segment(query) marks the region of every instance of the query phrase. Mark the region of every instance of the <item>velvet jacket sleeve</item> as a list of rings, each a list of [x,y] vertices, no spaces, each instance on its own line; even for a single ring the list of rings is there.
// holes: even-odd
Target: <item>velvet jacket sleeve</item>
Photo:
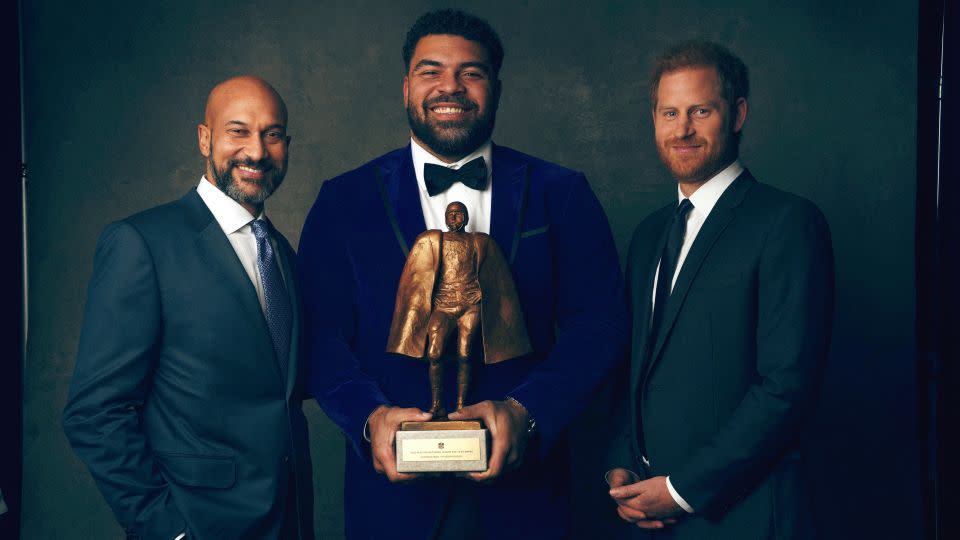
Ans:
[[[348,245],[340,234],[341,226],[336,217],[339,213],[334,183],[327,182],[322,185],[316,201],[305,221],[298,251],[298,266],[303,304],[305,360],[307,364],[309,389],[328,416],[342,430],[359,455],[370,458],[363,432],[367,417],[379,405],[388,404],[388,400],[374,380],[362,370],[353,351],[352,344],[356,338],[357,306],[355,301],[357,284],[351,265]]]

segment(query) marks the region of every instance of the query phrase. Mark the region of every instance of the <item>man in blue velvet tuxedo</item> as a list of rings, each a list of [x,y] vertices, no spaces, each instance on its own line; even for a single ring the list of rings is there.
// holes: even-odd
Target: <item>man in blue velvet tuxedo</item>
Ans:
[[[347,441],[345,484],[346,531],[348,538],[562,538],[568,533],[569,479],[565,429],[626,349],[627,319],[618,259],[606,217],[584,175],[490,142],[501,88],[498,76],[504,53],[498,36],[486,22],[459,11],[443,10],[424,14],[409,31],[403,51],[406,71],[402,90],[411,132],[411,143],[324,183],[303,228],[299,255],[305,316],[305,344],[310,364],[310,389],[330,418],[342,429]],[[461,201],[469,213],[468,232],[486,232],[502,247],[513,274],[533,353],[487,366],[476,355],[468,405],[450,419],[482,418],[493,438],[488,471],[458,476],[420,477],[395,470],[394,436],[401,422],[430,419],[431,394],[425,362],[385,351],[399,280],[410,245],[426,229],[443,229],[445,207],[452,201]],[[446,387],[455,385],[456,370],[447,370]],[[455,396],[448,394],[443,407],[453,411]]]
[[[627,281],[633,314],[631,371],[609,465],[610,494],[622,519],[643,528],[660,528],[656,536],[673,539],[810,538],[812,520],[803,481],[802,456],[804,427],[812,409],[829,344],[833,310],[833,258],[829,231],[822,213],[811,202],[758,182],[738,159],[738,143],[747,115],[748,82],[746,65],[726,49],[714,43],[689,42],[668,51],[657,62],[650,88],[656,142],[661,159],[678,183],[677,199],[641,222],[635,230],[627,262]]]
[[[282,181],[288,164],[287,110],[281,98],[266,81],[243,75],[218,84],[209,94],[204,120],[198,127],[198,146],[206,162],[206,175],[180,199],[108,225],[97,245],[74,375],[64,416],[64,429],[74,449],[89,469],[100,490],[128,537],[147,540],[297,540],[312,539],[312,490],[299,349],[299,318],[294,251],[264,215],[264,202]]]

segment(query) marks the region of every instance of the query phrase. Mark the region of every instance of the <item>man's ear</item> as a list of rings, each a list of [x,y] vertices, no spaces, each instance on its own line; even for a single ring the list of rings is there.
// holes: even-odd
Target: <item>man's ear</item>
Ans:
[[[408,76],[404,76],[403,80],[402,91],[402,95],[404,107],[406,106],[408,94]]]
[[[733,131],[738,134],[742,129],[746,119],[748,108],[746,97],[738,98],[735,106],[736,116],[734,122]]]
[[[200,153],[205,157],[210,158],[210,130],[208,126],[202,123],[197,125],[198,135],[198,142]]]

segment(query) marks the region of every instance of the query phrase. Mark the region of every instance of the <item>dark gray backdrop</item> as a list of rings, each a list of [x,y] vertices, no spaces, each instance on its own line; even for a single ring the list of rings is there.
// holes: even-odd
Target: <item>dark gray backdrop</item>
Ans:
[[[741,55],[751,70],[752,95],[742,150],[744,162],[760,180],[809,197],[824,210],[834,234],[838,285],[835,342],[814,431],[812,476],[825,535],[831,538],[913,538],[921,534],[914,363],[914,227],[917,10],[909,2],[746,1],[735,7],[707,2],[464,2],[461,6],[489,19],[505,41],[504,92],[494,140],[585,172],[608,214],[621,254],[635,223],[675,195],[675,189],[655,157],[646,78],[654,55],[676,40],[697,37],[719,40]],[[214,1],[92,2],[24,0],[26,141],[28,166],[29,336],[24,374],[24,539],[120,538],[122,533],[62,433],[60,417],[72,371],[95,240],[106,223],[181,195],[197,183],[202,167],[195,135],[206,93],[216,82],[238,73],[255,73],[272,82],[289,104],[292,142],[288,179],[267,207],[272,220],[296,245],[302,221],[322,181],[405,143],[407,136],[401,98],[402,67],[399,50],[406,30],[422,11],[448,4],[421,1],[285,2]],[[316,496],[315,523],[320,538],[341,538],[342,438],[312,400],[305,405],[310,422]],[[596,512],[610,513],[600,472],[590,468],[590,440],[583,435],[575,443],[579,537],[599,537]],[[598,407],[592,407],[580,422],[584,434],[604,422]]]

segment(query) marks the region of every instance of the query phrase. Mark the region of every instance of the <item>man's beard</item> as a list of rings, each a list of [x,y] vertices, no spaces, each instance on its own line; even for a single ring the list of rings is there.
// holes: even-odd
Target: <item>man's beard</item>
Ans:
[[[674,178],[681,183],[700,183],[708,180],[736,158],[738,151],[738,146],[735,133],[729,131],[723,139],[716,139],[708,154],[685,159],[672,153],[670,149],[675,144],[705,144],[704,140],[697,137],[689,139],[682,139],[672,138],[657,146],[659,157]]]
[[[211,144],[210,155],[208,162],[218,188],[230,198],[241,204],[261,205],[279,186],[282,182],[286,170],[275,168],[270,160],[266,158],[256,161],[250,159],[242,160],[229,160],[224,169],[219,169],[212,160],[213,153]],[[243,165],[260,169],[264,175],[263,179],[259,181],[248,180],[242,181],[251,184],[255,184],[260,188],[251,193],[244,191],[240,184],[241,180],[235,179],[233,175],[234,170],[237,165]]]
[[[427,121],[430,106],[439,103],[452,103],[468,108],[477,109],[477,105],[461,96],[444,96],[425,102],[420,106],[407,102],[406,109],[409,125],[414,136],[435,153],[445,157],[463,157],[474,151],[491,137],[495,122],[496,104],[474,120],[456,121]]]

